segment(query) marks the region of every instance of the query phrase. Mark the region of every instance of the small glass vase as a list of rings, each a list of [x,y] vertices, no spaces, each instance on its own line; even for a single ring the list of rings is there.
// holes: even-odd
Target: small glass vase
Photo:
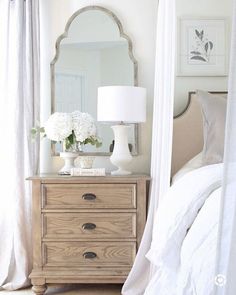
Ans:
[[[63,152],[67,152],[78,153],[82,152],[82,148],[80,143],[79,142],[75,142],[72,144],[68,145],[68,142],[65,141],[67,140],[63,141],[62,146]]]

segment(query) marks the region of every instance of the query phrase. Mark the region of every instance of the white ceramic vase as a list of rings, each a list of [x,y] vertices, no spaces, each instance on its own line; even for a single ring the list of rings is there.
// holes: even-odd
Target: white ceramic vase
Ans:
[[[75,159],[79,156],[79,153],[73,152],[60,152],[60,157],[63,158],[64,162],[64,166],[62,167],[58,173],[58,174],[63,175],[70,175],[71,173],[71,168],[73,168],[75,167],[74,163]]]

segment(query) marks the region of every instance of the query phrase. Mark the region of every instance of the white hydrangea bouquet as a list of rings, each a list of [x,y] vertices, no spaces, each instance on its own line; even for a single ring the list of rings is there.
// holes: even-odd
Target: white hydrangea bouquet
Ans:
[[[42,137],[46,137],[54,143],[61,142],[63,143],[63,150],[70,152],[78,152],[75,147],[89,144],[94,145],[99,148],[102,144],[100,140],[97,136],[95,121],[90,114],[77,111],[70,113],[64,113],[56,112],[51,115],[44,125],[44,127],[37,126],[31,129],[31,133],[34,138],[38,133],[42,133]]]
[[[61,113],[57,112],[53,113],[45,123],[44,127],[37,126],[31,129],[31,134],[34,139],[38,134],[42,134],[42,137],[46,137],[54,143],[60,142],[63,143],[63,152],[60,153],[61,158],[64,158],[65,164],[59,172],[59,174],[64,174],[68,175],[71,173],[71,169],[74,168],[74,160],[78,157],[81,145],[89,144],[94,145],[99,148],[102,144],[100,140],[96,134],[96,126],[94,120],[90,114],[77,111],[70,113]]]

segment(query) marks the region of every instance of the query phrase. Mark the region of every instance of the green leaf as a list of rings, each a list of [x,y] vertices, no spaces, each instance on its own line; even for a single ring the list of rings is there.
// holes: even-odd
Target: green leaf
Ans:
[[[34,126],[36,127],[31,128],[30,132],[31,134],[32,141],[35,142],[37,138],[37,136],[40,136],[42,138],[46,136],[45,134],[45,130],[44,127],[40,127],[39,125]],[[43,136],[40,135],[42,134]]]
[[[85,145],[88,144],[95,145],[97,148],[101,146],[102,144],[102,142],[97,138],[92,136],[84,140],[83,144]]]
[[[69,135],[67,139],[67,143],[72,145],[74,140],[73,138],[73,134]]]
[[[96,144],[96,148],[98,148],[102,146],[102,142],[97,142]]]
[[[205,50],[207,53],[209,46],[208,41],[205,45]]]
[[[31,134],[34,135],[37,133],[37,130],[34,128],[31,129]]]

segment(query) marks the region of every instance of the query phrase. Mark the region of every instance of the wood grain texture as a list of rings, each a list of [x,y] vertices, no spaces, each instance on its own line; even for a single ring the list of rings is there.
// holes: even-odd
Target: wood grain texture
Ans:
[[[59,268],[51,267],[52,271],[48,272],[46,268],[42,273],[32,273],[32,277],[39,276],[44,276],[46,279],[46,284],[74,284],[72,283],[80,284],[80,283],[84,284],[88,284],[92,283],[93,284],[98,283],[100,284],[107,283],[111,284],[116,283],[124,283],[131,268],[132,267],[119,269],[113,268],[93,268],[86,270],[85,268],[76,270],[76,274],[72,274],[70,268],[65,271],[59,271]]]
[[[49,213],[43,214],[43,237],[46,239],[81,239],[88,239],[119,238],[121,239],[126,238],[136,238],[136,213],[115,213],[111,212],[101,213],[92,213],[94,212],[86,213],[64,213]]]
[[[82,267],[87,267],[94,266],[92,267],[113,266],[131,266],[134,260],[136,252],[136,242],[95,242],[97,243],[91,242],[47,242],[43,243],[44,249],[44,266],[64,266],[69,267],[79,265]],[[85,253],[93,253],[97,256],[94,258],[84,258]]]
[[[45,292],[47,288],[46,285],[35,285],[32,287],[32,291],[37,295],[43,295]]]
[[[140,179],[138,182],[137,188],[137,214],[137,247],[139,247],[141,242],[142,237],[146,222],[147,208],[146,210],[147,198],[147,193],[146,186],[147,188],[147,183],[144,179]]]
[[[149,175],[141,174],[132,174],[123,176],[119,175],[114,175],[108,174],[105,176],[78,176],[72,177],[68,175],[48,174],[41,174],[30,177],[28,177],[27,180],[40,180],[42,184],[45,183],[57,184],[62,183],[80,184],[89,183],[101,183],[99,184],[106,183],[135,183],[139,180],[141,179],[150,180],[150,176]]]
[[[33,270],[30,276],[34,289],[35,294],[44,294],[45,284],[58,283],[123,283],[132,267],[138,247],[140,243],[146,220],[147,192],[148,176],[140,175],[116,177],[112,176],[102,177],[72,177],[50,176],[41,177],[37,176],[30,178],[33,182],[33,206],[32,210],[33,220],[33,229],[34,259]],[[84,200],[82,196],[89,193],[97,197],[93,200]]]
[[[33,183],[32,188],[33,199],[32,200],[32,225],[34,233],[33,236],[33,268],[37,270],[43,269],[42,268],[42,259],[41,252],[42,254],[41,247],[41,223],[42,225],[41,216],[41,184],[39,180],[35,180]]]
[[[64,184],[63,185],[57,184],[44,184],[43,187],[43,207],[46,208],[100,208],[136,208],[136,184],[73,184],[68,185]],[[87,194],[91,194],[95,196],[95,200],[87,200],[83,198]]]

